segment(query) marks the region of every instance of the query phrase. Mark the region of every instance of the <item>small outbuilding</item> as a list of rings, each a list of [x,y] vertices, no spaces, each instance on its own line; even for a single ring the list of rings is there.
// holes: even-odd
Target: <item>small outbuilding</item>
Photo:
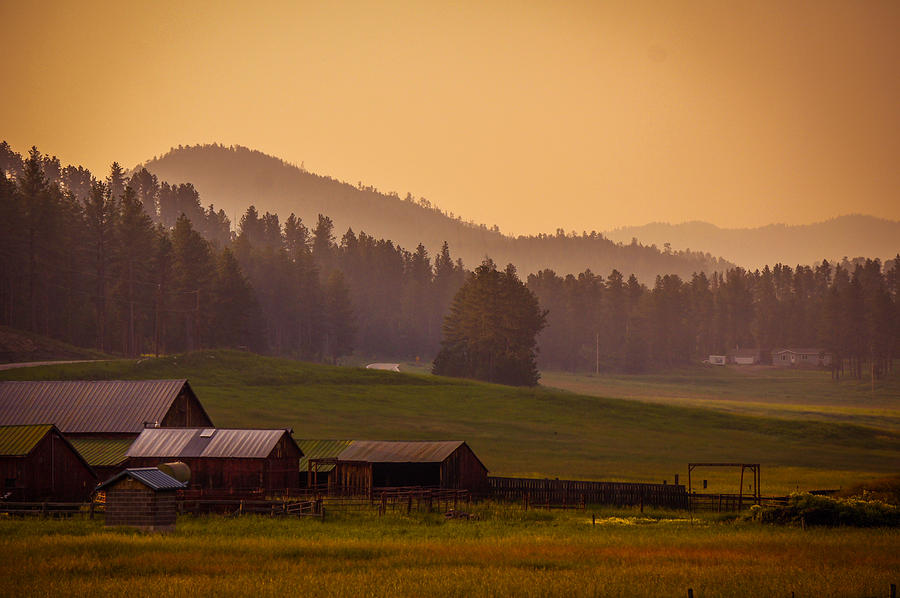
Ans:
[[[486,491],[488,470],[464,441],[418,442],[354,441],[334,459],[335,469],[329,481],[330,487],[337,489],[351,489],[357,492],[370,492],[373,488],[418,486],[451,489],[466,489],[477,494]]]
[[[0,426],[0,477],[3,481],[3,486],[0,490],[0,499],[27,502],[39,501],[80,502],[88,500],[97,482],[96,474],[87,462],[53,424],[40,424],[36,425],[22,425]]]
[[[331,476],[335,468],[336,461],[339,454],[354,442],[347,440],[298,440],[298,445],[303,453],[300,462],[300,485],[307,488],[324,488],[329,486]]]
[[[148,428],[143,430],[127,452],[127,467],[155,466],[168,461],[179,461],[187,464],[191,472],[191,486],[209,490],[223,490],[236,493],[261,491],[275,493],[300,486],[299,463],[303,453],[292,437],[290,429],[164,428]]]
[[[169,531],[175,528],[177,513],[176,492],[187,485],[154,467],[125,469],[96,488],[106,493],[106,526],[129,526],[148,531]]]

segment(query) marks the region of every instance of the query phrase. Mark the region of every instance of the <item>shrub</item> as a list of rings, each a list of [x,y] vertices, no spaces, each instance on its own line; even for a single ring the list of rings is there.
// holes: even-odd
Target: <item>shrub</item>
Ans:
[[[791,495],[786,506],[766,507],[754,506],[746,518],[765,523],[786,524],[804,524],[813,526],[892,527],[900,527],[900,508],[881,501],[856,499],[846,499],[800,493]]]

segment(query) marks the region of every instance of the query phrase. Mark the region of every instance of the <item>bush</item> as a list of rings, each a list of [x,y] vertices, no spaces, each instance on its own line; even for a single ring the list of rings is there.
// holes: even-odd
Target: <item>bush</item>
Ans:
[[[802,493],[791,495],[787,506],[767,507],[754,506],[747,518],[765,523],[786,524],[801,524],[802,521],[811,526],[900,527],[900,508],[880,501],[833,498]]]

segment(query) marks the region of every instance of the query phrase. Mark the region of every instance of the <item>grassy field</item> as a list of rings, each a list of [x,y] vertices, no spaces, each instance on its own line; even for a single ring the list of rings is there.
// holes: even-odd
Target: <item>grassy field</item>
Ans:
[[[188,378],[216,424],[222,427],[292,427],[297,438],[438,439],[465,439],[494,474],[605,480],[672,481],[677,473],[684,482],[688,461],[737,461],[762,463],[762,493],[776,494],[798,489],[835,488],[897,472],[900,461],[900,431],[839,422],[759,416],[691,406],[599,397],[548,388],[522,389],[437,377],[315,365],[236,352],[204,352],[189,355],[146,360],[63,365],[0,372],[0,379],[107,379]],[[737,473],[705,470],[697,478],[708,478],[711,492],[737,492]],[[633,388],[656,383],[672,388],[673,383],[642,377],[620,382]]]
[[[673,405],[709,408],[739,414],[856,424],[900,432],[900,363],[896,368],[873,386],[870,379],[856,380],[844,378],[837,382],[831,379],[830,372],[823,370],[795,370],[758,366],[698,367],[659,374],[634,376],[603,374],[599,376],[552,372],[542,372],[541,384],[592,396],[628,398]]]
[[[690,587],[697,598],[762,596],[841,597],[888,596],[889,584],[900,582],[900,530],[808,529],[684,520],[682,515],[660,513],[641,516],[634,512],[601,512],[597,526],[591,525],[591,512],[526,512],[508,506],[485,513],[482,521],[445,521],[438,515],[338,516],[323,522],[246,517],[238,519],[181,517],[174,534],[147,535],[120,529],[105,529],[100,521],[0,521],[0,596],[247,596],[527,596],[684,597]]]

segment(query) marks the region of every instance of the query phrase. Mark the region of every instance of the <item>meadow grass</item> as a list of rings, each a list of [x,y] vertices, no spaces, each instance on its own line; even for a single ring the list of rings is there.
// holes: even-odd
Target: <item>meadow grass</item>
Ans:
[[[857,424],[900,432],[900,368],[895,368],[873,385],[868,377],[858,381],[847,377],[835,382],[827,370],[805,370],[783,369],[764,366],[698,366],[653,374],[634,376],[603,373],[596,375],[552,371],[542,373],[542,384],[586,395],[635,399],[674,405],[709,408],[739,414]]]
[[[885,529],[807,529],[684,518],[684,514],[607,510],[598,512],[598,525],[591,525],[591,511],[544,512],[497,505],[480,507],[481,521],[448,521],[439,515],[414,515],[358,513],[327,517],[325,521],[263,518],[180,517],[174,534],[159,535],[105,527],[98,521],[0,521],[0,596],[36,596],[183,596],[307,595],[316,596],[685,596],[689,587],[697,598],[751,596],[885,597],[890,583],[898,583],[900,531]]]
[[[296,438],[354,438],[406,440],[460,439],[467,441],[493,474],[584,479],[672,482],[676,473],[686,482],[686,464],[691,461],[736,461],[762,463],[762,493],[779,494],[798,489],[835,488],[897,472],[900,455],[900,431],[846,423],[749,415],[704,408],[592,396],[544,387],[517,388],[432,376],[324,366],[224,350],[146,360],[60,365],[0,372],[0,379],[113,379],[188,378],[216,425],[223,427],[293,427]],[[710,492],[738,492],[738,477],[735,471],[699,471],[695,480],[708,479]],[[638,377],[627,382],[633,388],[646,384],[679,384],[677,374],[658,377]]]

